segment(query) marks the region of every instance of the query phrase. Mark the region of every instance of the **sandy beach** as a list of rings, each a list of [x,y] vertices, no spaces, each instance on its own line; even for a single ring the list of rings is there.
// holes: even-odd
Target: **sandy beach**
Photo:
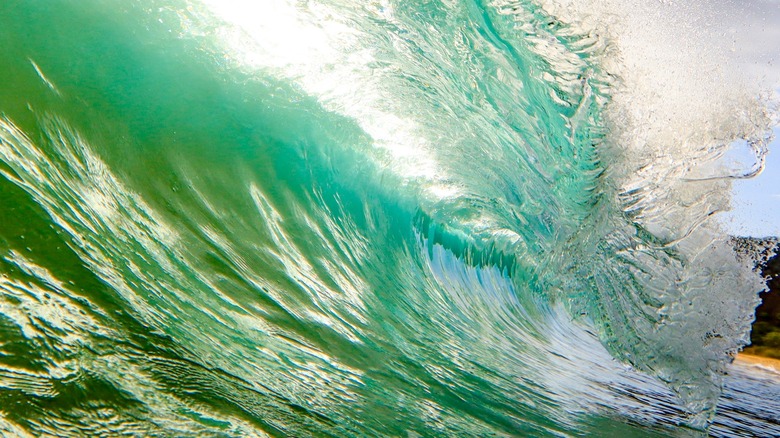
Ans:
[[[736,356],[735,362],[740,362],[744,364],[753,365],[759,365],[763,367],[771,368],[776,372],[780,373],[780,360],[771,358],[764,357],[741,353]]]

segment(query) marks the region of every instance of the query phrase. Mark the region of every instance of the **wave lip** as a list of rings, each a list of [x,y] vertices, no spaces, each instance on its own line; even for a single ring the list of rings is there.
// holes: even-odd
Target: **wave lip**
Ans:
[[[7,63],[10,85],[0,86],[0,186],[2,195],[29,213],[30,222],[15,217],[1,233],[3,334],[19,346],[20,366],[0,358],[0,387],[37,409],[3,412],[0,428],[51,434],[58,425],[71,431],[127,430],[145,434],[480,435],[491,434],[562,435],[610,427],[618,432],[685,433],[683,423],[703,430],[712,421],[726,364],[745,340],[762,280],[737,256],[712,217],[726,206],[730,176],[716,160],[725,147],[740,137],[762,154],[767,115],[763,101],[695,74],[697,45],[690,42],[668,60],[664,48],[676,35],[671,31],[653,42],[647,6],[612,1],[586,12],[571,3],[501,1],[411,4],[383,0],[358,6],[336,2],[278,2],[137,1],[115,10],[102,3],[56,3],[51,11],[11,3],[0,7],[0,52]],[[660,66],[679,66],[684,74],[649,74]],[[610,20],[627,6],[638,6],[619,21]],[[645,59],[638,47],[653,48]]]

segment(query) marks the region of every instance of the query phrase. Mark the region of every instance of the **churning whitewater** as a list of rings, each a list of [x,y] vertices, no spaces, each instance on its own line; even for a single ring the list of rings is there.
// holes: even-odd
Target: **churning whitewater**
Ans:
[[[771,372],[728,365],[747,340],[763,280],[746,258],[737,256],[716,217],[728,207],[731,180],[760,173],[774,115],[755,82],[739,74],[721,53],[718,29],[700,25],[719,16],[703,6],[629,1],[434,0],[425,2],[320,0],[52,0],[45,2],[5,0],[0,5],[0,200],[0,435],[9,436],[693,436],[780,435],[780,386]],[[722,158],[737,143],[754,152],[755,162],[737,169]]]

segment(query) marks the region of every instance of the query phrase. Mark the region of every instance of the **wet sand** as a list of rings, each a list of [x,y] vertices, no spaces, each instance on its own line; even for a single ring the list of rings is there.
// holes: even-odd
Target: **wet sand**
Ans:
[[[776,372],[780,373],[780,360],[771,358],[764,357],[741,353],[736,356],[735,362],[740,362],[744,364],[753,365],[759,365],[763,367],[772,368]]]

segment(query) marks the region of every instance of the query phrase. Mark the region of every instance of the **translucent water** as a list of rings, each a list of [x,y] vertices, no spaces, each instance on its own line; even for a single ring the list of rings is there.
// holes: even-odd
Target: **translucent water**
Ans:
[[[0,54],[4,72],[0,92],[0,373],[0,429],[5,435],[108,436],[578,436],[690,436],[709,432],[724,435],[777,433],[777,410],[752,410],[755,384],[774,397],[773,375],[734,367],[721,393],[730,358],[746,341],[762,280],[735,252],[713,216],[727,207],[730,180],[760,165],[771,120],[766,102],[726,69],[709,82],[694,74],[703,64],[682,65],[676,55],[709,50],[690,43],[668,58],[663,37],[651,57],[636,49],[649,31],[641,8],[610,21],[627,3],[585,13],[569,4],[514,1],[211,1],[5,0],[0,6]],[[750,145],[757,158],[744,169],[724,168],[719,159],[735,140]],[[651,75],[660,66],[685,72]]]

